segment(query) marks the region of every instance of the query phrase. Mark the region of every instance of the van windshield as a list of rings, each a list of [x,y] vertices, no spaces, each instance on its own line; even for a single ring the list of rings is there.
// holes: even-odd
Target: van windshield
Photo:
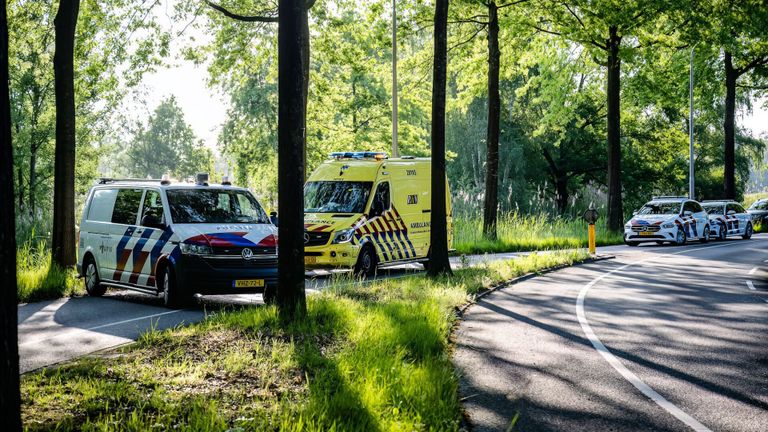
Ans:
[[[174,223],[182,224],[189,223],[268,223],[267,215],[253,196],[248,191],[220,189],[172,189],[166,191],[172,219]]]
[[[372,187],[372,182],[323,181],[307,182],[304,188],[304,204],[306,213],[363,213]]]

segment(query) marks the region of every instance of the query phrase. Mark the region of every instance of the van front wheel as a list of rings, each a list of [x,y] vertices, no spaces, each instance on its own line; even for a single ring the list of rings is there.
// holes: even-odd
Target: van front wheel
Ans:
[[[367,245],[362,248],[359,254],[354,270],[355,276],[370,277],[375,275],[377,264],[376,256],[373,246]]]
[[[180,291],[177,284],[174,273],[170,265],[169,265],[164,268],[163,283],[163,302],[166,307],[173,308],[180,308],[186,305],[186,299]]]

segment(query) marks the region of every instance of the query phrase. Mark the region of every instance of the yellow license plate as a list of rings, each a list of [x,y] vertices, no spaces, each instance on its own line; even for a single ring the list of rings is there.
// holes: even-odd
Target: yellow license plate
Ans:
[[[640,235],[643,236],[651,236],[655,234],[654,232],[640,232]]]
[[[265,283],[263,279],[253,279],[249,280],[234,280],[234,287],[239,288],[259,288],[264,287]]]
[[[307,257],[305,257],[305,264],[315,264],[317,261],[317,257],[311,256]]]

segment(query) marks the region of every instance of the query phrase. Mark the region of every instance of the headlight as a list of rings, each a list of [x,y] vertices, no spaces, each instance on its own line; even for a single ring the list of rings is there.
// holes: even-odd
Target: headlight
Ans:
[[[625,224],[625,229],[630,229],[632,225],[631,222],[629,222]]]
[[[664,229],[671,229],[675,227],[675,224],[673,223],[666,223],[662,225],[663,230]]]
[[[355,230],[353,229],[349,229],[345,230],[337,231],[331,244],[337,244],[350,242],[354,234]]]
[[[181,243],[180,245],[182,254],[191,255],[208,255],[212,254],[212,247],[205,245],[201,245]]]

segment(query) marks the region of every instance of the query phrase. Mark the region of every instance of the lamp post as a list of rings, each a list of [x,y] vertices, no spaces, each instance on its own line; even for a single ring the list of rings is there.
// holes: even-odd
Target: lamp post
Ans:
[[[398,107],[397,62],[397,35],[396,0],[392,0],[392,73],[392,153],[392,157],[395,158],[399,156],[398,145]]]
[[[694,58],[696,43],[691,49],[690,64],[689,91],[689,199],[695,199],[695,187],[694,164]]]

